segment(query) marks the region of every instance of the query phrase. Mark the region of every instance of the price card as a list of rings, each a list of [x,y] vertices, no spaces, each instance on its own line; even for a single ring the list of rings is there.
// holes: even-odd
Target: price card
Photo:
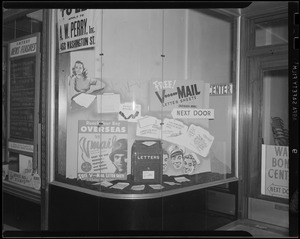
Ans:
[[[128,183],[118,183],[113,186],[109,188],[121,189],[121,190],[128,186],[130,184]]]
[[[156,185],[149,185],[150,187],[156,190],[162,189],[165,187],[159,184],[154,184]]]
[[[132,190],[139,191],[144,190],[145,186],[146,185],[135,185],[131,187]]]
[[[177,177],[174,179],[178,182],[186,182],[190,181],[190,180],[184,177]]]

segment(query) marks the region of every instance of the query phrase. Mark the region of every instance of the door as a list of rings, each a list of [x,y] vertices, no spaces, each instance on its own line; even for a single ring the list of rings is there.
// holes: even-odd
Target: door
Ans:
[[[288,56],[284,54],[278,55],[250,57],[249,88],[248,97],[250,105],[251,119],[248,128],[248,159],[247,163],[248,169],[248,219],[250,219],[286,228],[289,226],[288,185],[289,176],[288,137],[289,130],[288,119]]]

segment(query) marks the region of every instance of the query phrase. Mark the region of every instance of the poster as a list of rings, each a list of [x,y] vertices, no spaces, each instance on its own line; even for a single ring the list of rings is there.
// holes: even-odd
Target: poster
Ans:
[[[94,18],[95,10],[91,9],[61,9],[57,11],[58,15],[57,14],[58,20],[58,29],[59,49],[59,53],[62,53],[95,46],[95,27]]]
[[[175,108],[208,108],[210,87],[210,84],[199,81],[183,80],[163,81],[153,80],[150,84],[150,110],[157,111],[162,110],[167,111],[171,111]]]
[[[262,145],[262,154],[261,187],[261,192],[263,195],[267,195],[275,197],[289,198],[289,150],[287,146],[266,145]]]
[[[105,83],[99,78],[95,76],[95,70],[94,49],[84,49],[86,50],[75,51],[70,53],[70,71],[69,75],[67,79],[68,83],[68,103],[70,107],[73,112],[75,110],[89,108],[96,99],[98,94],[101,94],[105,87]]]
[[[78,149],[77,160],[77,178],[82,180],[93,181],[126,180],[130,165],[130,160],[128,160],[128,145],[127,141],[128,135],[128,131],[127,122],[123,121],[122,122],[116,121],[103,121],[93,120],[78,120],[78,144],[77,151]]]

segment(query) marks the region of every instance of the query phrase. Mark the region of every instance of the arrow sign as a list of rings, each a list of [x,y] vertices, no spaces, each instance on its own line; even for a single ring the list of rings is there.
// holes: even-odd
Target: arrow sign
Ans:
[[[289,193],[288,188],[287,186],[276,185],[272,183],[268,188],[267,188],[270,193],[273,197],[273,195],[281,196],[283,197],[287,195],[288,197]]]
[[[214,109],[194,109],[187,108],[174,108],[171,113],[172,117],[176,119],[181,119],[185,118],[194,119],[214,119]]]

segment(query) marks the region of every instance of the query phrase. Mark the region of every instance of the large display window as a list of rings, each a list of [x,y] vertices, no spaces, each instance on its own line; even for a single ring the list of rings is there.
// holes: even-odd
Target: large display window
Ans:
[[[236,76],[237,28],[236,20],[210,10],[169,9],[55,9],[56,35],[52,36],[53,44],[56,48],[55,63],[56,61],[55,79],[52,85],[55,89],[55,135],[55,148],[52,182],[54,184],[110,198],[148,198],[174,194],[235,181],[238,177],[236,151],[237,80]]]

